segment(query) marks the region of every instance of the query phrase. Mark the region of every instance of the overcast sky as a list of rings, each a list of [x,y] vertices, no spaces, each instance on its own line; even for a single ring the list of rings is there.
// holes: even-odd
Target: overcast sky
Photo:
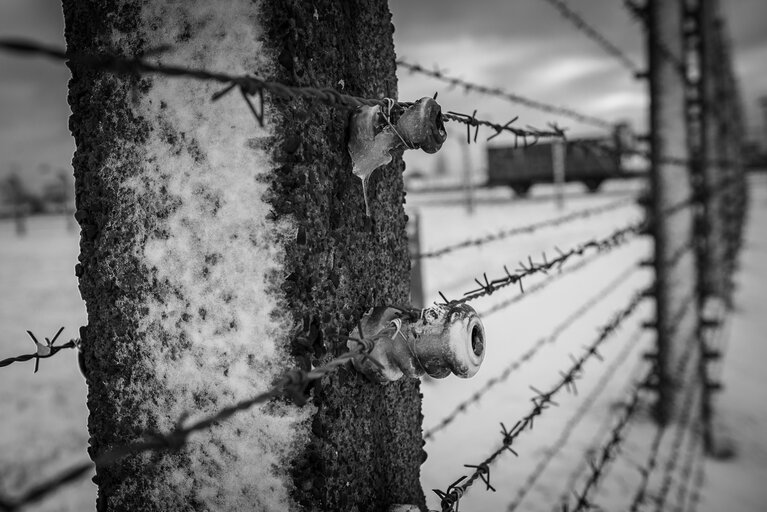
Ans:
[[[436,66],[469,80],[503,88],[538,100],[564,105],[610,120],[628,119],[640,132],[646,122],[646,83],[634,79],[623,65],[578,31],[543,0],[390,0],[396,30],[394,36],[398,56],[429,67]],[[0,54],[0,173],[5,173],[15,164],[31,179],[39,180],[45,172],[41,165],[55,169],[70,166],[73,145],[67,126],[69,111],[66,101],[66,87],[69,74],[65,66],[38,59],[26,60]],[[767,0],[721,0],[735,47],[736,70],[740,78],[752,129],[761,128],[761,118],[755,98],[767,93]],[[409,100],[439,92],[439,101],[446,109],[469,112],[478,108],[478,116],[502,123],[519,114],[518,126],[529,124],[544,127],[547,121],[558,121],[576,135],[593,132],[589,127],[490,98],[448,90],[445,84],[400,70],[400,99]],[[59,0],[0,0],[0,36],[22,36],[63,46],[63,22]],[[644,57],[642,28],[628,16],[621,0],[570,0],[570,4],[643,68]],[[459,141],[465,132],[457,127],[449,127],[452,140],[445,147],[450,169],[459,167],[460,155]],[[434,157],[421,154],[408,158],[410,167],[432,168]],[[472,165],[482,167],[484,150],[481,145],[471,149]]]

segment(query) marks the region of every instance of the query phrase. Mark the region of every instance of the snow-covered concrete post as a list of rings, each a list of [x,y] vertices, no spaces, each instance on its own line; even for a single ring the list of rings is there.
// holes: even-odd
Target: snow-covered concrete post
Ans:
[[[658,389],[657,419],[662,422],[674,420],[678,416],[681,386],[685,377],[678,369],[683,366],[683,352],[696,327],[696,282],[694,254],[690,249],[693,237],[691,208],[683,206],[692,196],[687,157],[685,83],[684,68],[682,3],[659,0],[649,0],[648,5],[648,34],[651,156],[651,201],[649,214],[652,224],[651,230],[654,241],[654,252],[656,313]]]
[[[400,157],[376,172],[369,183],[370,217],[366,216],[360,180],[352,174],[347,145],[349,111],[307,100],[265,99],[265,125],[260,127],[246,104],[235,93],[210,103],[221,84],[155,76],[115,76],[72,65],[70,126],[77,144],[75,160],[77,219],[81,228],[81,252],[76,270],[89,321],[81,331],[87,376],[91,457],[136,439],[147,430],[168,431],[187,413],[196,418],[265,390],[286,370],[296,366],[307,369],[347,350],[333,333],[349,333],[370,306],[407,303],[409,266]],[[302,408],[282,399],[236,415],[204,433],[194,434],[181,450],[130,456],[97,471],[98,510],[386,510],[394,503],[425,505],[418,472],[423,459],[419,382],[410,378],[380,386],[347,367],[312,384],[312,399]],[[230,2],[151,0],[63,0],[69,52],[108,52],[133,56],[169,43],[171,49],[150,57],[163,62],[256,76],[293,85],[327,87],[363,97],[397,97],[391,18],[386,0],[316,0],[312,2],[234,0]]]

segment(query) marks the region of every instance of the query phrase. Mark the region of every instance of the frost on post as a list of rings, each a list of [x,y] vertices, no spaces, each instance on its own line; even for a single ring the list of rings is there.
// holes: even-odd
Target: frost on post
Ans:
[[[392,151],[408,149],[421,149],[430,154],[439,150],[446,139],[446,132],[442,118],[440,105],[432,98],[424,97],[403,110],[395,124],[392,119],[395,109],[401,109],[393,100],[387,100],[387,107],[383,110],[381,106],[362,106],[351,116],[349,150],[353,164],[353,173],[361,179],[367,217],[371,215],[367,192],[369,178],[376,169],[392,160]]]

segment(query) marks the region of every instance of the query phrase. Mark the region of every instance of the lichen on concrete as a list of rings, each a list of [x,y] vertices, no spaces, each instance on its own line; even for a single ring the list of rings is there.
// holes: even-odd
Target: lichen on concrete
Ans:
[[[301,100],[274,101],[281,115],[274,122],[279,135],[272,153],[278,166],[269,177],[270,191],[268,198],[277,220],[288,218],[297,223],[296,243],[286,245],[285,284],[289,307],[296,317],[310,319],[324,334],[310,347],[294,342],[292,352],[306,369],[344,351],[347,344],[333,337],[335,333],[347,334],[370,306],[407,303],[409,262],[405,230],[404,193],[401,175],[404,165],[399,156],[372,176],[370,186],[371,217],[366,216],[360,180],[353,175],[347,145],[350,112]],[[385,511],[393,503],[410,503],[425,507],[418,471],[425,454],[422,448],[419,382],[411,378],[384,385],[371,383],[352,369],[344,369],[314,385],[312,402],[318,409],[312,421],[310,442],[293,467],[297,501],[307,510],[348,510]],[[269,2],[264,20],[269,36],[268,45],[278,56],[273,79],[293,85],[331,87],[365,97],[397,97],[391,17],[386,0],[302,2],[286,0]]]
[[[293,362],[287,349],[294,318],[284,311],[285,296],[276,279],[284,274],[285,244],[294,239],[296,228],[291,218],[275,219],[263,199],[267,176],[276,166],[262,141],[275,137],[273,123],[261,129],[237,94],[212,103],[210,97],[221,85],[160,77],[120,78],[75,68],[70,89],[71,125],[78,147],[75,157],[78,216],[82,229],[81,254],[77,272],[90,319],[83,333],[89,388],[91,452],[94,457],[110,447],[134,440],[145,430],[168,431],[186,413],[193,419],[266,390]],[[291,496],[290,462],[308,436],[308,418],[314,409],[277,402],[239,414],[207,432],[195,434],[181,452],[128,457],[115,466],[98,469],[99,510],[289,510],[296,507]],[[132,55],[168,43],[174,47],[157,58],[163,61],[243,73],[270,74],[276,56],[264,48],[259,4],[243,0],[220,5],[204,1],[167,2],[145,1],[99,2],[65,2],[68,46],[72,51],[108,51]]]

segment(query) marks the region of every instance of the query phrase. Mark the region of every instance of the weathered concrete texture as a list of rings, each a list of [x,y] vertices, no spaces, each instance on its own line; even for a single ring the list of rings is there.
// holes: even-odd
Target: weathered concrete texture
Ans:
[[[684,208],[674,213],[668,213],[669,209],[692,198],[692,188],[688,165],[668,162],[669,158],[688,159],[684,80],[676,66],[676,62],[684,62],[682,24],[682,7],[679,3],[651,0],[648,4],[650,25],[648,36],[648,50],[650,62],[649,86],[651,99],[650,114],[650,127],[652,154],[651,180],[653,202],[652,211],[656,281],[654,286],[656,311],[660,389],[657,413],[661,421],[677,420],[681,409],[682,392],[686,386],[678,372],[687,343],[695,333],[697,322],[695,298],[697,277],[693,252],[688,249],[681,258],[677,257],[693,240],[692,208]],[[662,40],[664,46],[676,56],[672,61],[657,43]]]
[[[401,158],[375,172],[370,182],[371,218],[366,218],[360,179],[352,175],[350,158],[346,149],[348,111],[299,100],[275,102],[280,112],[278,144],[274,147],[274,158],[280,165],[271,176],[271,202],[276,218],[293,218],[299,227],[294,244],[287,247],[285,288],[290,307],[298,318],[310,315],[326,333],[351,331],[356,320],[371,306],[406,303],[408,295],[408,259]],[[312,440],[294,467],[297,500],[308,510],[346,510],[385,511],[391,503],[411,503],[424,507],[424,497],[419,484],[419,467],[423,460],[419,382],[410,378],[383,386],[371,383],[351,369],[345,369],[314,386],[314,403],[319,409],[312,423]],[[321,0],[312,2],[282,0],[270,2],[265,22],[269,28],[269,43],[279,55],[274,79],[291,84],[330,87],[365,97],[396,97],[395,61],[390,14],[385,0]],[[311,347],[294,344],[293,351],[306,369],[345,350],[345,344],[326,335]]]
[[[283,127],[272,123],[262,130],[236,93],[211,104],[210,96],[222,86],[182,79],[116,77],[73,66],[69,98],[73,114],[69,124],[77,144],[75,159],[77,217],[82,229],[80,262],[76,268],[89,319],[82,333],[89,390],[91,456],[96,457],[110,447],[136,440],[145,430],[168,430],[187,412],[195,418],[265,390],[295,362],[288,352],[294,317],[285,310],[285,245],[294,246],[297,229],[289,216],[273,216],[263,198],[276,165],[268,150]],[[97,468],[98,510],[295,510],[289,464],[307,441],[313,408],[277,402],[239,414],[206,433],[195,434],[181,452],[130,456],[114,466]],[[132,55],[166,43],[174,48],[161,56],[164,61],[241,73],[272,74],[278,55],[263,46],[270,36],[261,29],[261,5],[248,0],[228,1],[225,6],[205,0],[166,1],[154,0],[65,0],[66,38],[70,52],[109,52]],[[399,213],[392,218],[401,223],[401,189],[396,197]]]

